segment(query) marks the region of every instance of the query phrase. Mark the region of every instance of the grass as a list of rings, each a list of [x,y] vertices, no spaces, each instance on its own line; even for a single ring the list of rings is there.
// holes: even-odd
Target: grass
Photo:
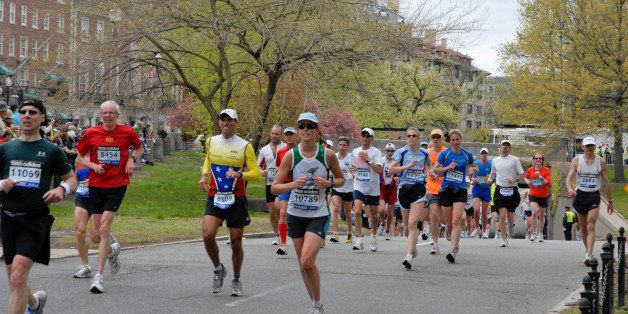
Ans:
[[[201,234],[200,230],[206,195],[200,191],[197,185],[200,176],[203,159],[203,154],[188,152],[176,152],[171,156],[167,157],[163,163],[158,163],[153,167],[146,166],[133,177],[132,183],[128,188],[124,201],[113,225],[113,231],[119,240],[126,245],[137,245],[199,238]],[[53,228],[53,247],[72,247],[75,242],[73,232],[74,225],[73,220],[74,202],[73,197],[51,206],[51,213],[56,218]],[[267,213],[250,212],[252,223],[246,228],[246,232],[264,232],[270,230]],[[264,181],[260,180],[248,184],[248,192],[249,198],[262,198],[265,192]],[[228,231],[222,227],[218,235],[225,235]]]
[[[628,184],[612,184],[612,193],[614,201],[615,210],[619,212],[624,218],[628,219]],[[608,172],[608,176],[611,182],[615,175],[615,171],[609,167]],[[625,178],[628,178],[628,169],[624,169],[624,174]]]

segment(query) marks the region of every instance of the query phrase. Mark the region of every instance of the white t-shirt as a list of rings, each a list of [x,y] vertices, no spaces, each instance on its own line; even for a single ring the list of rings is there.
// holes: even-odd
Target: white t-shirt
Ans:
[[[358,154],[363,151],[362,147],[358,147],[351,152],[355,159],[355,166],[357,167],[357,171],[354,176],[354,189],[366,195],[375,196],[380,196],[379,181],[379,176]],[[371,164],[382,165],[382,156],[381,151],[377,148],[372,146],[366,150]]]
[[[514,179],[517,175],[525,173],[524,172],[519,159],[513,155],[509,155],[505,157],[499,156],[493,159],[492,162],[491,172],[493,172],[496,174],[495,179],[496,184],[501,187],[512,187],[517,186],[517,183],[509,183],[506,179]]]
[[[282,142],[278,144],[274,154],[270,143],[262,148],[260,149],[257,161],[258,164],[262,170],[269,170],[266,178],[266,185],[271,185],[276,173],[276,154],[279,149],[286,145],[286,144]]]

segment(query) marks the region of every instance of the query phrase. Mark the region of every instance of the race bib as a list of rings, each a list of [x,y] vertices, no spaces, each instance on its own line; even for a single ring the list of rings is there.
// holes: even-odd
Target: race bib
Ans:
[[[389,176],[388,172],[389,168],[388,167],[384,167],[384,180],[385,182],[383,183],[387,184],[392,183],[392,176]]]
[[[119,165],[120,163],[120,155],[121,157],[120,147],[116,146],[98,146],[98,161],[100,164]]]
[[[370,181],[370,169],[358,168],[356,174],[356,179],[359,181],[367,182]]]
[[[41,163],[32,162],[12,161],[9,170],[9,177],[17,181],[16,186],[26,188],[36,189],[40,187],[41,171]]]
[[[535,187],[539,188],[543,186],[543,179],[539,178],[535,178],[531,180],[532,186]]]
[[[219,192],[218,190],[214,196],[214,201],[213,203],[215,207],[222,209],[226,209],[232,206],[235,202],[235,196],[233,192]]]
[[[476,179],[478,182],[478,184],[482,185],[486,185],[487,180],[485,176],[477,176]]]
[[[455,170],[450,170],[448,171],[447,172],[445,178],[446,179],[451,182],[460,183],[462,183],[464,180],[464,175],[461,171]]]
[[[292,205],[296,209],[309,211],[318,209],[319,195],[319,189],[293,189],[294,200]]]
[[[514,193],[514,188],[512,187],[501,187],[500,189],[500,193],[502,196],[509,197],[513,195]]]
[[[276,173],[276,168],[269,168],[267,174],[267,182],[272,182],[274,180]]]
[[[578,183],[578,187],[585,188],[596,188],[598,184],[598,176],[594,174],[581,174],[579,177]]]
[[[422,170],[414,169],[409,169],[407,170],[406,171],[406,176],[405,174],[406,179],[410,180],[415,182],[424,181],[424,174]]]
[[[89,191],[88,184],[85,182],[87,181],[81,181],[78,185],[76,191],[76,196],[82,197],[86,197],[89,196]]]

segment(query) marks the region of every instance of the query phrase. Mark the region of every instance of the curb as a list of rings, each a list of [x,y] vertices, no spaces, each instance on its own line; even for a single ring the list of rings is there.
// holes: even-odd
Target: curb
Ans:
[[[196,238],[198,239],[183,240],[179,241],[159,243],[144,245],[131,246],[127,247],[123,247],[122,250],[131,250],[145,248],[162,246],[171,245],[192,243],[199,242],[203,242],[202,238]],[[262,233],[256,233],[244,234],[243,239],[271,238],[275,234],[272,232],[264,232]],[[54,249],[51,249],[51,259],[60,259],[72,257],[77,257],[79,253],[68,254],[53,256],[52,257]],[[216,237],[216,241],[225,241],[229,239],[229,236],[219,236],[221,237]],[[89,253],[89,255],[98,255],[97,251],[95,252]]]
[[[575,306],[579,304],[578,303],[581,297],[580,294],[583,290],[584,288],[585,287],[581,286],[568,295],[566,298],[559,303],[551,310],[547,313],[566,313]]]

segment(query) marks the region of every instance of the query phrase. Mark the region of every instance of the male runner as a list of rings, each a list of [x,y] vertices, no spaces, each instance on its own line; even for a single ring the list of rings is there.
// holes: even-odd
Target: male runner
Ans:
[[[385,236],[385,240],[390,240],[389,232],[393,219],[393,210],[394,206],[397,201],[397,183],[395,179],[395,175],[390,175],[389,170],[393,161],[394,161],[392,157],[395,151],[395,145],[392,143],[387,143],[385,149],[387,150],[382,162],[383,171],[380,177],[380,201],[378,213],[380,223],[377,232],[379,236]]]
[[[573,207],[576,211],[581,233],[582,240],[585,247],[585,254],[584,265],[589,266],[594,246],[595,238],[595,226],[599,213],[599,206],[601,201],[600,192],[603,183],[605,193],[607,197],[608,204],[607,211],[611,215],[614,211],[613,199],[607,172],[608,172],[605,160],[595,154],[596,146],[595,140],[591,137],[587,137],[583,139],[582,146],[584,153],[573,158],[568,175],[566,179],[566,185],[569,196],[573,198]],[[575,178],[576,184],[575,190],[573,184]]]
[[[529,185],[529,201],[532,212],[532,217],[531,221],[532,225],[532,234],[530,238],[531,241],[537,240],[539,242],[543,242],[543,229],[545,222],[545,213],[548,206],[549,189],[551,185],[551,172],[549,168],[543,165],[544,157],[539,151],[533,155],[533,165],[527,171],[524,178],[525,182]]]
[[[488,216],[489,204],[491,200],[490,186],[486,183],[491,170],[492,162],[488,160],[489,150],[484,146],[480,151],[480,160],[477,160],[474,165],[474,174],[471,182],[473,186],[472,189],[472,200],[474,211],[474,217],[476,228],[471,235],[471,237],[478,237],[482,236],[484,239],[488,239]]]
[[[438,241],[439,241],[440,229],[441,221],[445,221],[444,216],[438,203],[439,197],[439,193],[443,180],[443,176],[435,173],[432,168],[427,177],[427,181],[426,188],[427,192],[426,199],[426,203],[429,207],[430,213],[430,224],[432,240],[434,244],[429,254],[439,254],[440,252]],[[428,150],[431,165],[435,165],[438,160],[439,154],[447,148],[443,146],[443,131],[439,129],[433,129],[430,134],[431,146]],[[449,225],[447,233],[451,233],[451,226]]]
[[[363,206],[371,218],[370,224],[371,230],[371,237],[370,250],[374,252],[378,249],[376,228],[379,224],[378,220],[377,209],[379,202],[380,189],[379,176],[383,171],[382,167],[381,152],[378,148],[372,146],[374,131],[368,127],[361,130],[361,146],[354,149],[352,154],[355,156],[355,163],[352,167],[352,172],[355,172],[354,179],[354,205],[353,210],[355,214],[356,240],[352,250],[363,250],[362,235],[362,215],[361,213]]]
[[[119,244],[115,241],[110,241],[111,227],[116,213],[119,209],[132,176],[135,170],[135,165],[143,154],[141,142],[132,127],[117,123],[120,113],[119,104],[109,100],[102,103],[100,107],[100,117],[103,123],[102,125],[90,128],[86,131],[77,145],[78,154],[76,164],[90,169],[89,178],[89,193],[92,199],[93,214],[101,215],[99,233],[100,237],[97,274],[93,278],[90,288],[91,293],[104,293],[103,279],[104,267],[108,259],[111,271],[115,275],[119,270],[120,266],[118,255],[121,249]],[[130,147],[134,146],[135,150],[132,155],[128,152]]]
[[[245,181],[257,180],[261,175],[252,146],[250,143],[236,135],[236,130],[239,125],[238,115],[234,109],[223,109],[219,116],[219,123],[221,134],[208,138],[206,142],[206,156],[203,168],[202,176],[199,182],[199,187],[208,193],[202,224],[203,239],[206,251],[214,266],[214,273],[212,287],[213,293],[220,293],[223,288],[223,282],[227,272],[225,266],[220,262],[219,249],[216,242],[216,232],[225,219],[229,230],[234,276],[232,281],[231,296],[238,296],[242,295],[242,285],[240,279],[240,275],[243,258],[242,239],[244,231],[244,227],[250,224],[247,205]]]
[[[500,142],[500,155],[492,160],[491,172],[487,183],[491,184],[495,181],[496,185],[494,196],[494,206],[499,216],[499,229],[501,233],[500,247],[506,247],[508,244],[508,238],[511,237],[514,231],[514,214],[520,202],[520,196],[517,185],[518,180],[522,178],[524,173],[520,161],[517,157],[510,155],[511,149],[511,143],[507,139]],[[506,225],[506,217],[508,220],[508,228]]]
[[[288,201],[290,197],[290,191],[283,194],[278,195],[278,199],[280,211],[278,222],[278,226],[280,238],[280,243],[276,252],[279,255],[287,255],[286,245],[287,237],[287,215]],[[284,131],[285,143],[286,145],[282,147],[277,151],[276,168],[279,167],[284,156],[288,151],[297,145],[297,139],[296,130],[292,127],[287,127]],[[286,177],[286,180],[291,180],[290,177]],[[291,182],[290,181],[286,181],[285,183]]]
[[[77,182],[71,166],[64,152],[58,147],[40,136],[40,127],[46,123],[46,109],[40,100],[25,100],[18,109],[21,128],[21,133],[18,139],[0,145],[0,163],[2,174],[0,182],[1,215],[0,224],[0,234],[11,293],[7,301],[9,314],[23,314],[28,304],[29,313],[42,313],[47,300],[46,294],[43,290],[31,294],[28,284],[28,276],[34,262],[48,265],[50,256],[50,230],[54,220],[50,213],[48,204],[60,201],[76,188]],[[50,189],[53,174],[60,176],[63,181],[58,187]]]
[[[332,188],[331,194],[332,196],[332,221],[333,235],[330,241],[335,242],[339,241],[338,234],[339,212],[342,207],[344,211],[346,220],[348,233],[347,234],[346,243],[352,243],[352,221],[351,210],[353,199],[353,175],[349,170],[350,166],[355,163],[353,155],[347,151],[350,142],[347,137],[340,137],[337,143],[339,150],[336,154],[346,182],[340,187],[336,188]]]
[[[281,140],[282,128],[278,125],[274,125],[271,129],[270,136],[270,143],[260,149],[257,162],[262,170],[262,176],[266,178],[266,191],[265,195],[266,201],[266,206],[269,213],[269,217],[271,226],[275,235],[272,242],[273,245],[278,245],[280,242],[278,227],[279,209],[275,204],[276,196],[270,192],[270,188],[276,173],[276,158],[278,149],[286,145]]]
[[[77,244],[77,250],[82,264],[78,266],[78,271],[72,276],[75,278],[91,278],[92,270],[89,264],[88,251],[88,247],[86,241],[86,228],[91,216],[90,233],[90,237],[93,243],[100,243],[99,228],[101,215],[93,215],[92,200],[89,194],[89,169],[78,165],[76,175],[78,182],[78,186],[76,190],[75,201],[74,219]]]

